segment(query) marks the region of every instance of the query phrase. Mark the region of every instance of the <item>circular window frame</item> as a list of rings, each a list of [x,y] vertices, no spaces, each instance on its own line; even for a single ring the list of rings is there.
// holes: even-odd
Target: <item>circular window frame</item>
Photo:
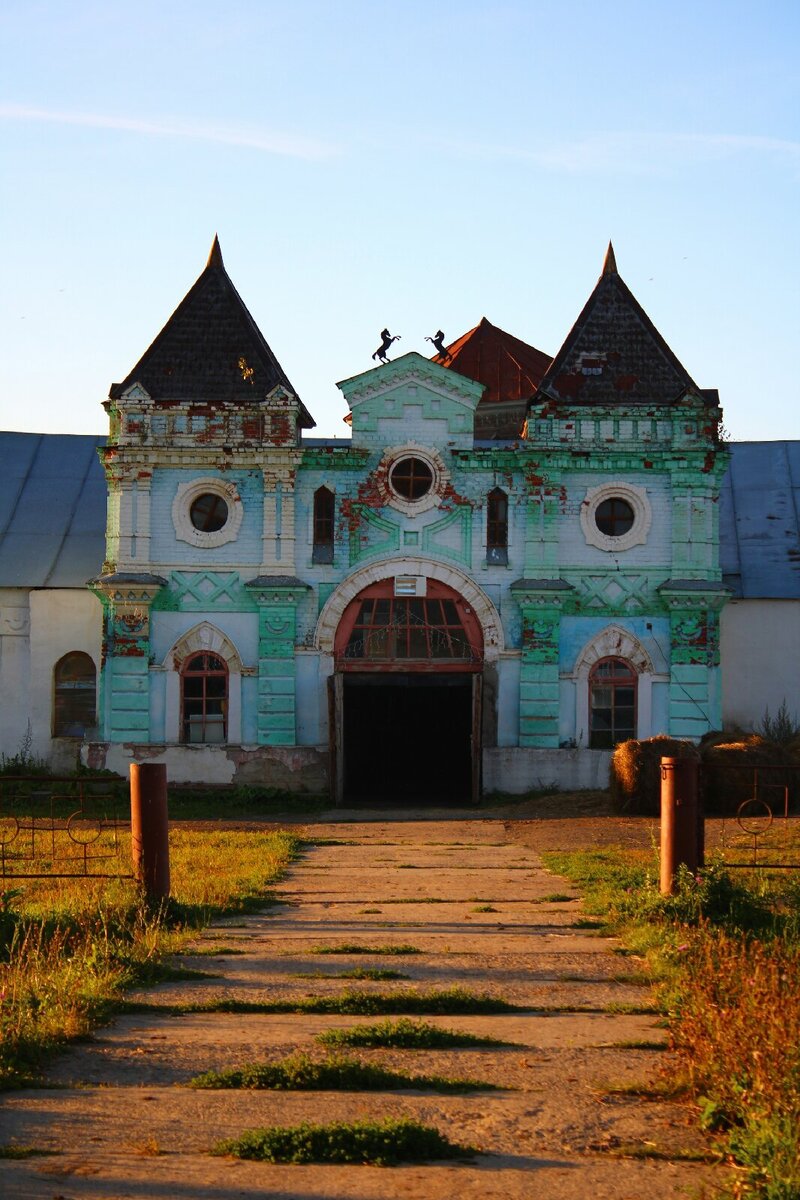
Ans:
[[[177,539],[199,549],[213,549],[237,539],[243,516],[243,506],[235,484],[217,477],[199,477],[178,486],[172,506],[172,518]],[[213,531],[198,530],[191,521],[191,506],[203,495],[209,493],[220,497],[226,503],[228,511],[227,519],[220,529]]]
[[[415,516],[441,504],[444,489],[449,481],[450,475],[440,455],[435,451],[415,443],[408,443],[385,450],[382,465],[385,474],[385,491],[388,505],[407,516]],[[402,461],[413,458],[419,460],[430,470],[432,478],[430,487],[424,495],[415,500],[408,500],[393,488],[391,481],[392,472]]]
[[[646,543],[652,519],[652,513],[646,489],[631,484],[614,481],[588,489],[580,509],[580,521],[586,543],[606,552],[621,552]],[[633,524],[627,532],[618,536],[605,535],[598,527],[596,521],[596,511],[603,502],[612,499],[624,500],[630,507],[634,514]]]

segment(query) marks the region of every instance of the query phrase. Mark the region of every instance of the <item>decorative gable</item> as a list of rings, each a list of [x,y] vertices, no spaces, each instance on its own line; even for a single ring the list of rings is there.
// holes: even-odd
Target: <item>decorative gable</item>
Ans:
[[[344,381],[338,384],[352,411],[353,447],[393,444],[411,438],[423,444],[466,448],[472,445],[475,410],[485,387],[429,360],[415,352],[411,352],[396,360]]]

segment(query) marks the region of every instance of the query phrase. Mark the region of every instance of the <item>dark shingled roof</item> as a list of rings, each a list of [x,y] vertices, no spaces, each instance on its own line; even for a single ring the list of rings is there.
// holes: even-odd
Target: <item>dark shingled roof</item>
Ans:
[[[246,403],[263,400],[278,384],[296,396],[296,392],[238,293],[224,267],[218,239],[215,238],[206,268],[139,361],[122,382],[112,385],[109,396],[116,400],[136,381],[143,386],[156,404],[237,402]],[[301,403],[300,422],[301,428],[312,428],[315,423]]]
[[[715,393],[701,391],[675,356],[617,272],[613,249],[610,244],[602,275],[566,340],[541,381],[536,398],[537,402],[549,398],[572,405],[671,405],[688,390],[704,396],[709,403],[716,403]]]

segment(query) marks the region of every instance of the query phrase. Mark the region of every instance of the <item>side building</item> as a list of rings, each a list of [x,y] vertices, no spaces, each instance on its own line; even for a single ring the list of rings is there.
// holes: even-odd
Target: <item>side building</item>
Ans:
[[[312,418],[238,295],[215,242],[207,266],[167,324],[106,403],[111,430],[96,462],[94,440],[14,435],[18,469],[9,482],[0,552],[1,684],[20,698],[3,719],[3,751],[12,755],[31,729],[32,749],[63,766],[79,752],[87,763],[125,773],[130,761],[166,761],[174,780],[330,789],[336,801],[383,798],[397,803],[476,797],[483,791],[603,785],[615,742],[662,732],[695,739],[732,717],[746,726],[795,695],[790,648],[800,657],[799,444],[721,444],[718,394],[696,386],[619,276],[610,247],[598,284],[554,359],[484,320],[433,360],[412,352],[342,382],[352,433],[350,440],[311,437]],[[765,646],[754,606],[766,604],[784,645]],[[99,544],[100,494],[108,491],[104,551]],[[57,476],[71,463],[66,494]]]

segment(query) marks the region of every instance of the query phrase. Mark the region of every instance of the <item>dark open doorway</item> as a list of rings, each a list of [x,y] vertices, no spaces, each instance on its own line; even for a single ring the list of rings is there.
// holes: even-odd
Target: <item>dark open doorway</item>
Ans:
[[[421,673],[371,674],[347,673],[343,685],[343,794],[346,801],[369,802],[390,802],[399,805],[422,803],[470,803],[472,792],[473,675],[464,673]]]

